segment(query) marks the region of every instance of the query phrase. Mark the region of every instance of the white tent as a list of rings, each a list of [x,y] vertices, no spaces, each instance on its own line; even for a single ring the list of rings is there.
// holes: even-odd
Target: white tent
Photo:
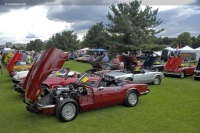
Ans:
[[[176,51],[176,49],[172,48],[168,46],[168,47],[165,48],[165,50],[174,51]]]
[[[2,50],[7,51],[14,51],[10,48],[5,48]]]
[[[199,50],[200,52],[200,47],[199,47],[194,50]]]
[[[192,48],[188,46],[186,46],[177,50],[180,52],[195,52],[195,49]]]
[[[195,49],[196,53],[196,61],[197,59],[197,62],[200,57],[200,47]]]
[[[161,56],[162,52],[163,51],[158,51],[154,52],[156,55]]]

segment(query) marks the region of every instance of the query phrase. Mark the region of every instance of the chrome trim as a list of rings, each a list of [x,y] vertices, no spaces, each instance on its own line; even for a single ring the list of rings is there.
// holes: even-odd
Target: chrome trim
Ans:
[[[146,92],[141,92],[140,95],[145,95],[149,93],[150,92],[150,88],[149,90],[148,88]]]
[[[164,74],[175,75],[181,75],[179,73],[173,72],[163,72]]]
[[[40,109],[53,108],[56,106],[54,105],[45,105],[37,104],[37,108]]]

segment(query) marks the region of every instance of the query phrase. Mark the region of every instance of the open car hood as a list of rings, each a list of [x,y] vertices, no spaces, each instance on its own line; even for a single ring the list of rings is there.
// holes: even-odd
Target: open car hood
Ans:
[[[102,69],[103,68],[100,62],[101,62],[101,61],[104,57],[106,55],[101,55],[103,56],[99,56],[95,61],[91,62],[90,62],[92,66],[93,69]]]
[[[200,70],[200,59],[199,57],[198,63],[195,70]]]
[[[157,59],[159,57],[155,56],[149,55],[146,59],[143,64],[143,68],[148,68],[152,67],[152,66]]]
[[[133,62],[137,63],[137,61],[136,57],[133,55],[128,56],[130,55],[119,55],[118,58],[120,62],[129,62],[133,61]]]
[[[184,58],[180,57],[173,57],[169,58],[169,59],[166,64],[164,68],[165,71],[176,71],[182,62]]]
[[[139,65],[138,64],[136,57],[133,55],[118,55],[117,58],[118,58],[120,62],[124,62],[125,67],[124,65],[125,70],[126,69],[129,68],[131,64]]]
[[[26,90],[25,93],[25,102],[28,103],[37,99],[37,98],[41,92],[41,85],[42,83],[48,76],[53,71],[60,70],[63,65],[66,59],[67,57],[68,59],[68,54],[64,53],[60,50],[54,47],[51,48],[43,52],[39,58],[35,61],[28,74],[24,82],[23,88],[27,89]]]
[[[20,61],[22,59],[22,55],[18,50],[14,55],[10,61],[8,65],[8,69],[7,67],[9,73],[11,73],[14,66],[16,62]]]

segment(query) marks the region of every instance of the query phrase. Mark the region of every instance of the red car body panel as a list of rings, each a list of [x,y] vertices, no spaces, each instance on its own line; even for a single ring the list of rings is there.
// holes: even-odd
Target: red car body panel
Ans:
[[[51,76],[51,75],[46,78],[42,83],[42,85],[43,85],[49,88],[49,89],[60,86],[67,86],[71,83],[73,83],[77,82],[78,78],[68,77],[67,75],[69,73],[66,73],[66,75],[64,77]],[[26,89],[26,84],[24,84],[26,78],[23,78],[19,83],[16,88],[15,88],[17,92],[24,93]]]
[[[165,74],[176,75],[180,75],[181,72],[184,71],[185,75],[192,75],[194,72],[195,66],[180,66],[184,59],[185,58],[179,57],[171,57],[167,62],[164,68],[164,69],[163,73]]]
[[[130,90],[135,90],[137,91],[139,96],[143,94],[142,93],[147,91],[148,86],[145,84],[138,84],[134,83],[131,81],[125,81],[126,83],[122,86],[104,87],[104,89],[100,91],[99,92],[99,87],[98,85],[94,87],[84,86],[87,88],[88,94],[88,95],[83,96],[79,97],[79,102],[81,110],[82,112],[86,111],[101,108],[108,106],[114,105],[121,104],[123,103],[127,94]]]
[[[23,87],[27,88],[26,89],[25,96],[25,102],[28,103],[37,99],[38,96],[41,92],[41,86],[42,82],[46,79],[51,72],[57,70],[61,69],[68,55],[59,50],[53,47],[48,50],[44,51],[40,57],[35,61],[28,74],[25,80]]]
[[[180,58],[176,57],[178,58],[174,57],[173,57],[169,58],[169,59],[166,64],[164,68],[164,71],[172,71],[172,72],[177,70],[179,66],[184,59],[185,58],[178,57]]]
[[[72,82],[73,83],[77,82],[78,78],[66,78],[51,76],[49,76],[46,80],[42,82],[42,85],[45,85],[51,88],[52,87],[55,85],[59,85],[64,86],[70,85],[68,84]]]
[[[10,61],[8,65],[8,69],[7,67],[9,73],[10,75],[16,62],[20,61],[21,60],[23,55],[18,51],[14,54],[14,55]]]

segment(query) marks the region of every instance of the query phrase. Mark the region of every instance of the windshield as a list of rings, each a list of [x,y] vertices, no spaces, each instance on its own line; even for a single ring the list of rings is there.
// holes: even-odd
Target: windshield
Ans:
[[[64,78],[66,74],[67,72],[68,74],[69,69],[68,68],[66,69],[67,68],[63,68],[57,71],[53,71],[51,75],[52,76]]]
[[[95,74],[85,73],[78,81],[78,83],[84,84],[88,86],[94,87],[95,85],[96,87],[98,82],[101,78],[101,76],[97,74]]]

